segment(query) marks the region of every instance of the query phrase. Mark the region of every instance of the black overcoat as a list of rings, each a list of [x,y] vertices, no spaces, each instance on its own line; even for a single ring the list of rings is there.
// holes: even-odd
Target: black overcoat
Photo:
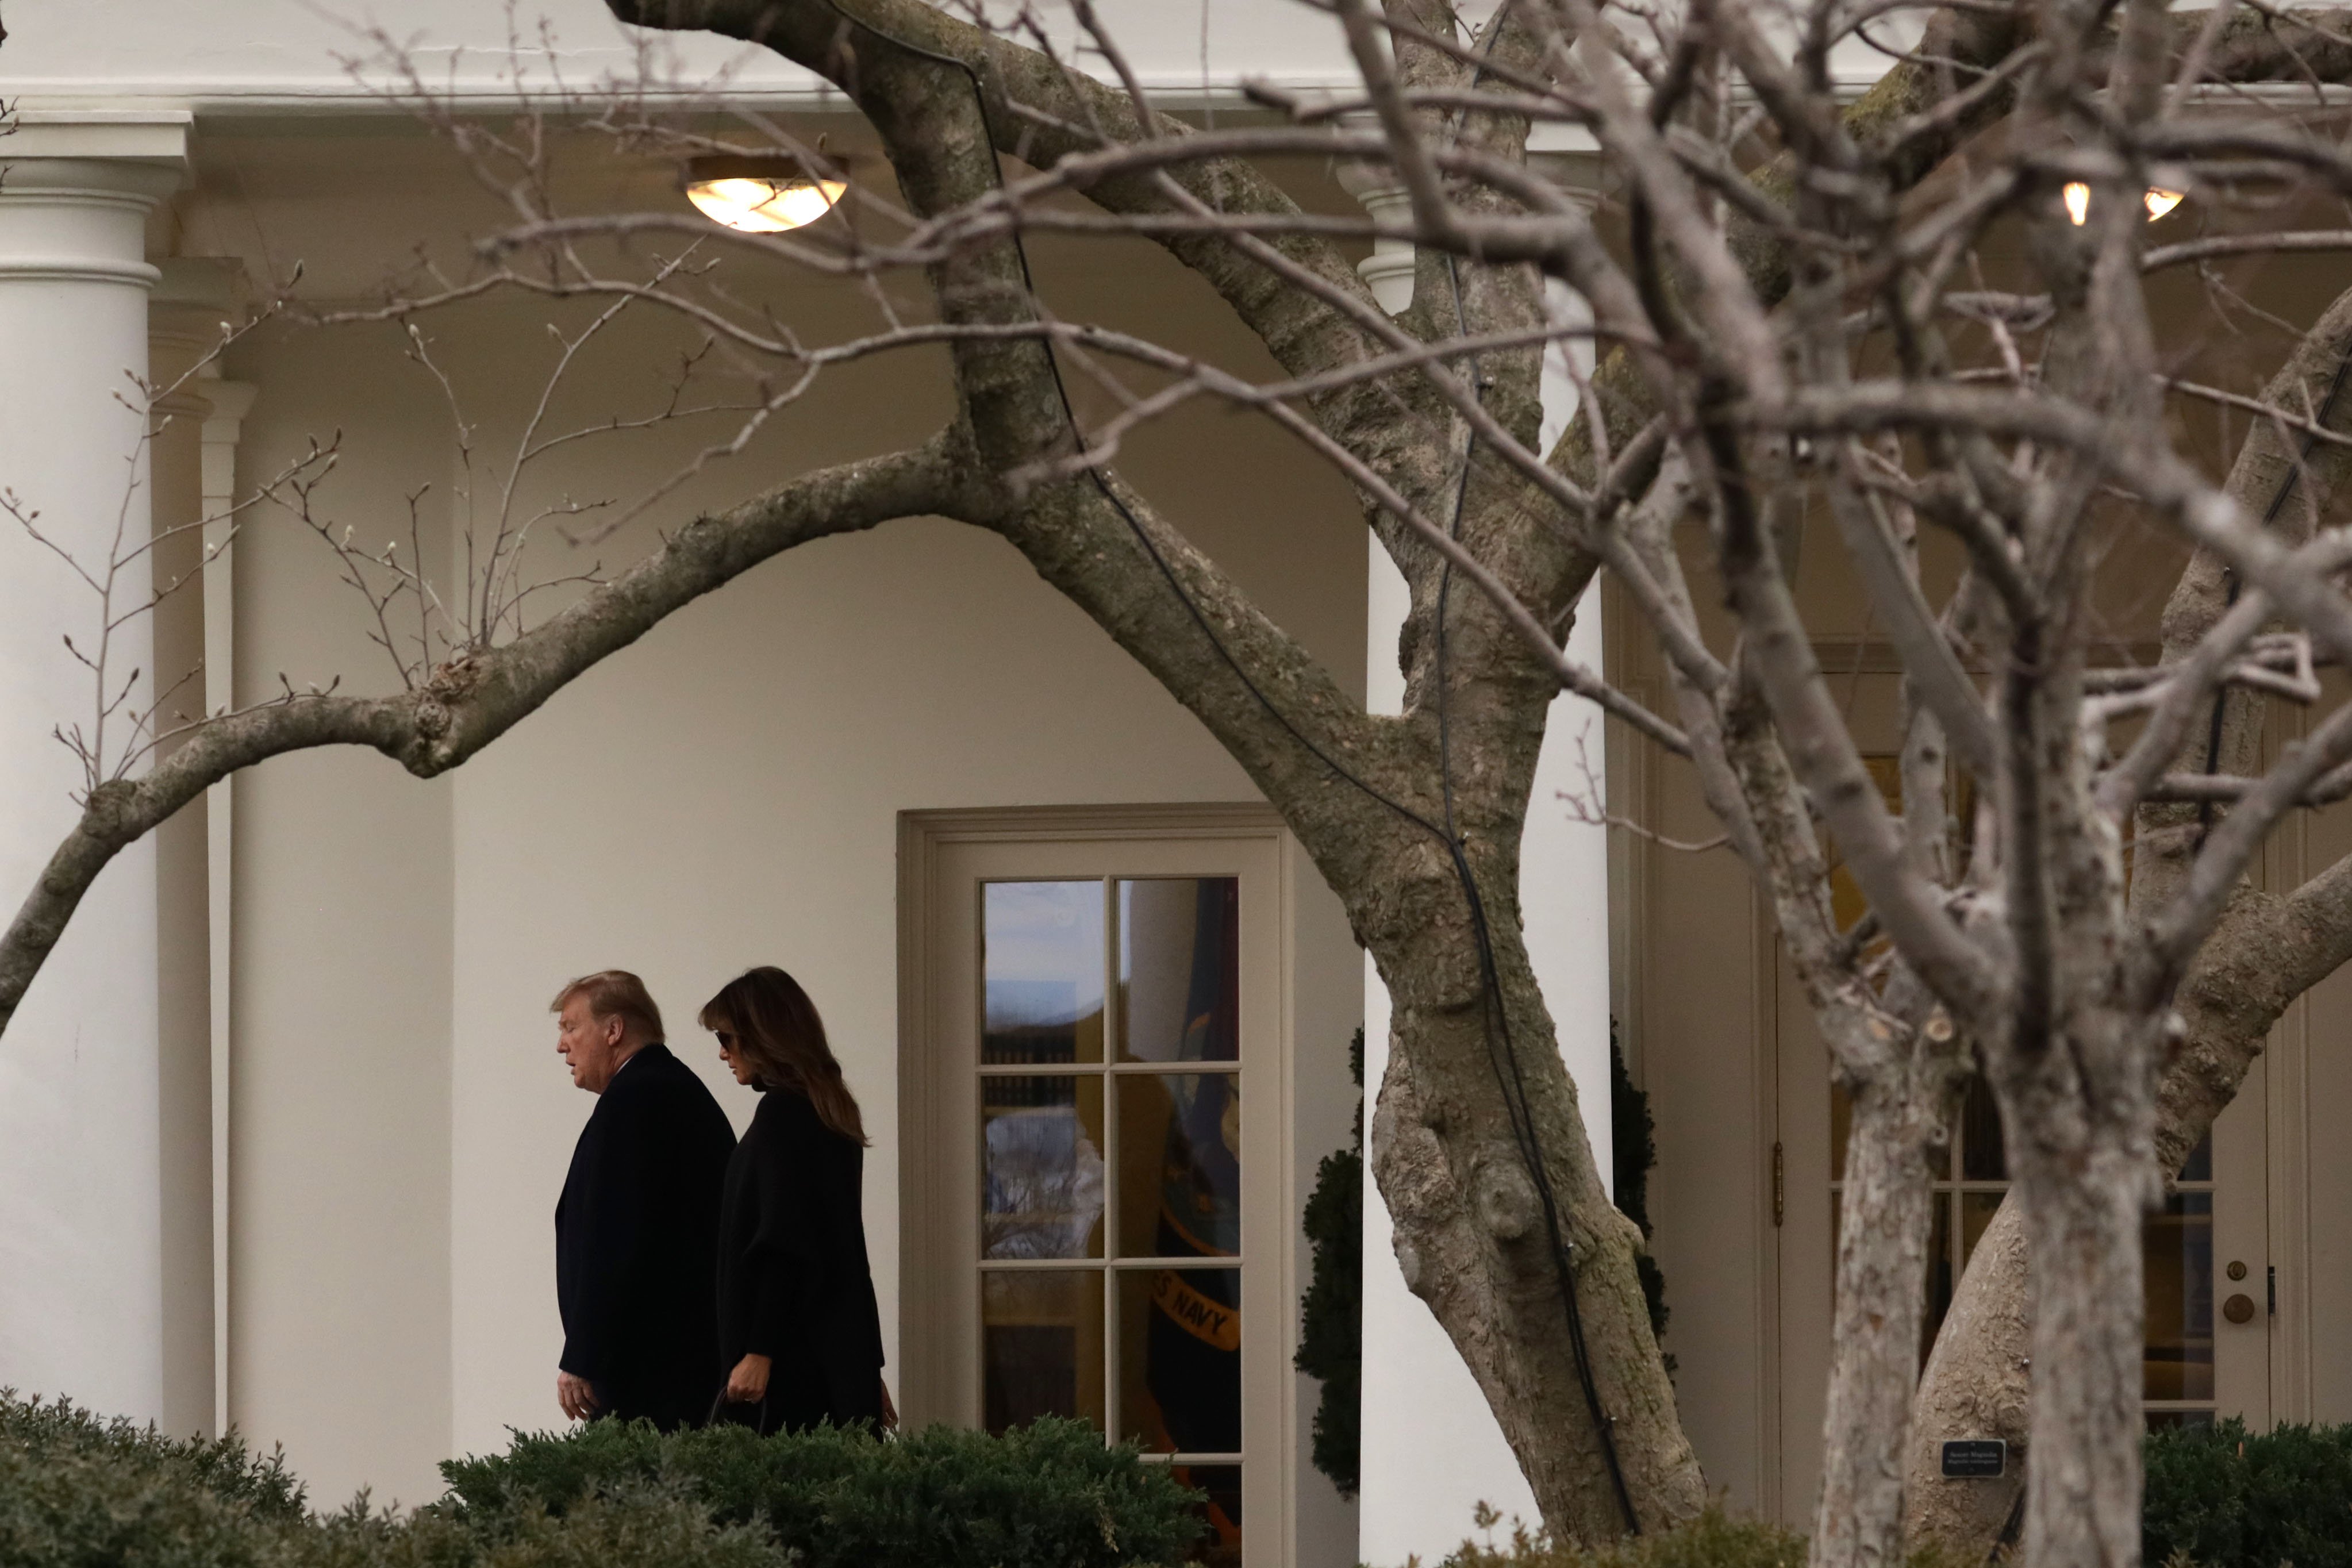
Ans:
[[[555,1215],[558,1293],[565,1336],[561,1368],[593,1383],[604,1412],[619,1418],[649,1418],[667,1429],[704,1419],[722,1378],[716,1338],[715,1281],[719,1202],[734,1140],[729,1121],[699,1078],[661,1044],[649,1044],[629,1057],[608,1084],[579,1139]]]
[[[736,1411],[770,1431],[879,1421],[883,1345],[862,1220],[862,1145],[824,1126],[809,1099],[793,1089],[768,1091],[728,1166],[721,1215],[719,1279],[720,1360],[730,1368],[747,1352],[770,1356],[772,1364],[764,1412]]]

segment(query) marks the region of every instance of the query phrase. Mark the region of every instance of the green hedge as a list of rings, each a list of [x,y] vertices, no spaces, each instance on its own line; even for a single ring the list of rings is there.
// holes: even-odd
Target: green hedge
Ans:
[[[338,1514],[314,1515],[279,1456],[254,1458],[237,1440],[175,1442],[122,1421],[104,1422],[64,1405],[27,1404],[0,1390],[0,1563],[9,1568],[1171,1568],[1185,1562],[1200,1531],[1196,1496],[1129,1449],[1109,1449],[1082,1423],[1045,1420],[1001,1438],[940,1426],[892,1443],[834,1431],[761,1439],[741,1427],[665,1436],[647,1427],[601,1423],[571,1436],[520,1435],[506,1454],[445,1463],[449,1494],[413,1514],[372,1510],[363,1497]]]
[[[1733,1517],[1715,1506],[1678,1530],[1626,1540],[1608,1548],[1590,1549],[1555,1542],[1516,1522],[1507,1537],[1496,1537],[1496,1511],[1482,1503],[1476,1523],[1488,1535],[1485,1542],[1468,1542],[1444,1559],[1440,1568],[1803,1568],[1808,1557],[1804,1536],[1774,1525]]]
[[[599,1423],[569,1436],[519,1436],[506,1455],[445,1463],[452,1510],[496,1539],[540,1508],[558,1518],[619,1488],[651,1485],[679,1489],[698,1498],[719,1524],[762,1527],[810,1568],[852,1568],[898,1563],[927,1568],[1102,1568],[1183,1563],[1200,1531],[1193,1496],[1160,1467],[1144,1465],[1131,1450],[1111,1449],[1084,1423],[1049,1418],[998,1436],[940,1426],[893,1442],[833,1430],[763,1439],[733,1426],[665,1436],[646,1426]]]
[[[2162,1428],[2147,1440],[2142,1557],[2154,1568],[2181,1557],[2204,1568],[2352,1568],[2352,1426],[2284,1426],[2254,1435],[2235,1418],[2213,1424]]]

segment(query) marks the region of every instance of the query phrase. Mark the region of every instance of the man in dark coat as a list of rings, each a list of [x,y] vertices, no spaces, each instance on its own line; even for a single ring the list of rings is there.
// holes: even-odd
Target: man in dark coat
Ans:
[[[729,1120],[698,1077],[667,1049],[659,1013],[637,975],[609,970],[571,983],[551,1006],[560,1016],[558,1047],[577,1085],[600,1098],[580,1137],[555,1215],[558,1298],[566,1337],[558,1381],[558,1400],[568,1417],[649,1419],[666,1431],[703,1421],[723,1378],[716,1336],[717,1238],[723,1182],[735,1141]]]

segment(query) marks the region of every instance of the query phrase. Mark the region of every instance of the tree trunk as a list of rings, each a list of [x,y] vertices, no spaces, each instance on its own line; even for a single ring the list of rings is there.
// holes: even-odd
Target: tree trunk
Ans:
[[[1923,1379],[1909,1462],[1908,1541],[1977,1554],[1998,1538],[2023,1480],[2032,1286],[2018,1203],[2005,1201],[1970,1260]],[[2165,1068],[2158,1092],[2157,1169],[2171,1174],[2232,1098],[2284,1009],[2352,954],[2352,868],[2342,862],[2289,898],[2242,887],[2176,996],[2187,1040]],[[2251,513],[2276,512],[2265,523],[2283,542],[2301,543],[2341,488],[2352,458],[2339,444],[2314,444],[2257,421],[2234,458],[2228,489]],[[2155,804],[2139,807],[2130,907],[2144,914],[2158,909],[2182,887],[2202,837],[2184,830],[2206,815],[2194,806]],[[2336,297],[2264,390],[2272,402],[2325,409],[2352,344],[2352,290]],[[2237,773],[2261,771],[2263,700],[2241,691],[2221,700],[2217,724],[2195,724],[2173,764],[2178,771]],[[2163,660],[2184,659],[2231,604],[2231,574],[2211,552],[2200,552],[2177,581],[2164,611]],[[2006,1437],[2013,1461],[2000,1481],[1942,1482],[1937,1469],[1940,1441],[1969,1436]],[[2292,475],[2302,489],[2295,506],[2269,509]]]
[[[2021,1203],[2036,1291],[2032,1340],[2033,1464],[2028,1488],[2023,1560],[2029,1568],[2138,1568],[2140,1542],[2143,1325],[2142,1217],[2149,1184],[2147,1156],[2130,1152],[2126,1140],[2098,1130],[2075,1149],[2012,1150],[2016,1194]]]
[[[1936,1543],[1976,1560],[1990,1551],[2010,1523],[2027,1474],[2033,1347],[2032,1282],[2021,1204],[2013,1198],[2003,1201],[1972,1254],[1921,1379],[1906,1456],[1906,1541],[1914,1550]],[[1940,1473],[1941,1443],[1958,1439],[2002,1439],[2009,1444],[2009,1462],[1999,1479],[1945,1479]]]
[[[1909,1431],[1924,1312],[1924,1289],[1933,1201],[1932,1174],[1922,1154],[1944,1096],[1930,1093],[1923,1109],[1899,1071],[1855,1088],[1840,1213],[1833,1336],[1836,1350],[1828,1387],[1823,1477],[1809,1556],[1812,1568],[1874,1568],[1902,1561],[1903,1436]]]
[[[1429,1306],[1474,1373],[1530,1485],[1545,1523],[1559,1538],[1591,1542],[1617,1539],[1628,1527],[1583,1385],[1588,1369],[1630,1502],[1643,1531],[1664,1529],[1696,1514],[1705,1502],[1704,1479],[1680,1425],[1635,1268],[1638,1231],[1610,1202],[1594,1164],[1576,1097],[1525,953],[1508,873],[1490,865],[1480,870],[1504,1008],[1498,1024],[1487,1019],[1480,972],[1459,889],[1436,844],[1404,851],[1429,860],[1357,920],[1392,995],[1391,1050],[1370,1128],[1371,1163],[1394,1226],[1396,1258],[1408,1288]],[[1520,1088],[1570,1253],[1585,1369],[1575,1356],[1542,1196],[1512,1131],[1511,1102]]]

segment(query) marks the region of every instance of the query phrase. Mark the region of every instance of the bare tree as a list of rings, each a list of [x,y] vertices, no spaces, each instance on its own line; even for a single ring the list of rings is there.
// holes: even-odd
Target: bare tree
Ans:
[[[2352,342],[2352,300],[2330,310],[2267,387],[2243,393],[2179,382],[2142,285],[2151,269],[2352,246],[2352,230],[2280,228],[2290,198],[2352,190],[2352,161],[2259,82],[2328,82],[2352,69],[2331,15],[2229,6],[2175,17],[2155,0],[1951,5],[1895,45],[1901,7],[1840,0],[1780,7],[1514,0],[1475,34],[1435,0],[1334,0],[1362,90],[1310,103],[1256,89],[1278,122],[1201,130],[1158,110],[1085,3],[1092,72],[1056,54],[1032,16],[979,26],[916,0],[609,0],[624,23],[714,31],[770,47],[839,85],[878,134],[905,205],[862,192],[856,222],[796,235],[718,237],[685,216],[559,211],[543,120],[508,134],[413,96],[514,210],[468,275],[416,280],[377,314],[404,321],[493,289],[676,311],[751,384],[713,460],[843,361],[944,344],[956,413],[922,446],[802,477],[695,522],[542,624],[523,623],[510,544],[530,522],[499,506],[458,613],[396,552],[343,557],[404,676],[392,696],[320,695],[204,721],[169,757],[92,788],[83,818],[0,942],[0,1022],[110,855],[233,769],[312,744],[368,744],[426,776],[457,766],[583,671],[700,594],[803,540],[929,513],[997,531],[1202,720],[1282,812],[1346,908],[1394,997],[1393,1041],[1371,1140],[1405,1277],[1462,1349],[1557,1532],[1593,1540],[1685,1519],[1704,1497],[1633,1272],[1638,1234],[1606,1201],[1518,931],[1518,845],[1549,701],[1571,689],[1686,763],[1765,897],[1854,1110],[1837,1268],[1837,1327],[1814,1560],[1843,1565],[1900,1557],[1930,1194],[1924,1166],[1966,1073],[1982,1070],[2000,1104],[2016,1188],[1928,1372],[1931,1401],[2011,1400],[2030,1412],[2029,1561],[2130,1563],[2138,1553],[2140,1215],[2240,1078],[2275,1012],[2352,951],[2345,868],[2284,897],[2247,889],[2250,859],[2281,817],[2352,790],[2352,710],[2326,707],[2315,671],[2352,656],[2347,536],[2324,525],[2346,442],[2329,389]],[[1371,718],[1115,471],[1125,430],[1198,396],[1258,410],[1346,475],[1411,589],[1402,717]],[[1150,236],[1206,280],[1283,366],[1269,384],[1049,310],[1018,243],[1034,231]],[[1810,523],[1843,555],[1905,671],[1900,803],[1883,796],[1818,659],[1794,590],[1796,550]],[[866,280],[919,272],[931,310],[850,342],[803,344],[727,284],[736,252]],[[2153,666],[2107,658],[2095,592],[2117,527],[2158,531],[2192,549]],[[1612,573],[1664,653],[1674,702],[1654,712],[1562,653],[1567,619],[1597,571]],[[824,156],[756,121],[718,138],[628,92],[557,105],[585,129],[656,152],[762,150],[815,170]],[[1380,163],[1411,194],[1400,218],[1306,214],[1253,161],[1298,153]],[[1614,217],[1599,218],[1528,168],[1526,139],[1538,121],[1582,127],[1612,171]],[[1538,358],[1586,332],[1606,352],[1567,437],[1539,449]],[[2166,412],[2183,398],[2234,410],[2247,434],[2235,469],[2217,480],[2179,450]],[[1413,304],[1392,321],[1359,282],[1343,247],[1376,237],[1418,247]],[[2151,249],[2148,192],[2188,191],[2217,232]],[[1889,52],[1888,74],[1858,102],[1841,101],[1831,55],[1852,39]],[[2262,770],[2258,715],[2281,700],[2315,707],[2309,736]],[[1834,917],[1833,862],[1868,900],[1859,926]],[[1546,279],[1581,296],[1590,327],[1551,319]],[[1958,549],[1956,582],[1923,570],[1923,532]],[[2243,985],[2250,953],[2285,950],[2284,976]],[[1988,256],[2005,233],[2023,235],[2021,263]]]

